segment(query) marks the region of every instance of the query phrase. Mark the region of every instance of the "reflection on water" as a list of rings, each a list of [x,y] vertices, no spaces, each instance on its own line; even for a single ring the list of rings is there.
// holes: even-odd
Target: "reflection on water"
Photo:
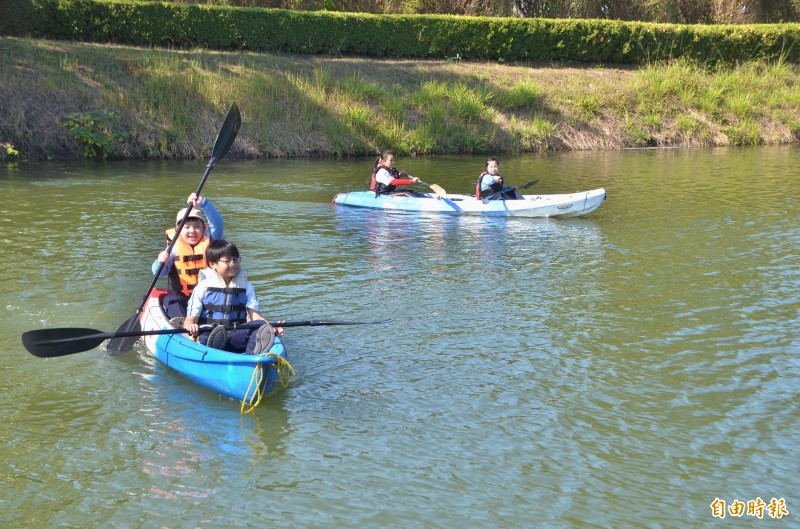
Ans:
[[[226,236],[237,244],[269,319],[395,320],[389,325],[287,329],[289,355],[300,376],[251,415],[240,417],[238,403],[215,396],[149,359],[144,349],[114,358],[95,350],[48,361],[35,360],[21,348],[20,333],[38,327],[92,327],[109,332],[133,314],[149,282],[149,265],[163,242],[163,232],[203,174],[203,163],[44,164],[7,167],[0,186],[0,237],[16,254],[0,297],[5,316],[0,339],[6,358],[0,377],[7,402],[0,428],[1,523],[19,527],[96,526],[229,526],[492,527],[625,527],[703,527],[712,522],[711,501],[785,497],[790,514],[796,509],[798,410],[800,267],[795,171],[796,147],[706,151],[652,150],[514,157],[501,161],[505,178],[515,185],[537,179],[534,193],[560,193],[605,186],[609,199],[590,217],[563,220],[484,218],[388,213],[331,206],[333,194],[364,187],[372,160],[223,162],[217,165],[204,189],[224,215]],[[482,156],[398,160],[399,166],[453,192],[469,192],[483,164]],[[754,520],[744,517],[723,521],[736,527]]]

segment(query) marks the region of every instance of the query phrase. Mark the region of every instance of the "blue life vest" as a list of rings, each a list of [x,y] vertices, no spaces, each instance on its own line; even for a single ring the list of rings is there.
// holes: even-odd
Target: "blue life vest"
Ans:
[[[203,310],[197,322],[201,324],[210,324],[223,325],[227,327],[232,327],[236,324],[245,323],[247,319],[247,291],[245,287],[247,283],[246,275],[240,273],[227,285],[221,286],[223,282],[216,273],[218,285],[207,287],[202,299]]]

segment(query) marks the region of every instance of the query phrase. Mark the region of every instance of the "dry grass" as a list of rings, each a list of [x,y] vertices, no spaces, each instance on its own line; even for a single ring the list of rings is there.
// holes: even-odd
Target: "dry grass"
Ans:
[[[243,126],[230,155],[242,157],[362,156],[390,147],[401,154],[457,153],[608,149],[648,146],[699,146],[796,142],[800,131],[800,75],[794,64],[751,64],[712,72],[684,62],[635,69],[541,65],[514,65],[452,61],[418,61],[163,50],[24,39],[0,38],[0,92],[0,144],[33,159],[79,157],[84,151],[80,141],[70,137],[61,122],[67,114],[120,110],[122,122],[113,124],[128,134],[105,154],[133,158],[203,158],[209,155],[221,117],[233,101],[242,109]]]

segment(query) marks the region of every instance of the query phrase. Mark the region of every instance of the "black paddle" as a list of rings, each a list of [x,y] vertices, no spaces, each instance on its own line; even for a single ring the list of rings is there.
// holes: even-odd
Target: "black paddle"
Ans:
[[[28,331],[22,334],[23,345],[32,355],[42,358],[50,358],[64,356],[90,350],[100,345],[104,340],[109,339],[133,338],[135,343],[140,337],[153,335],[178,334],[188,332],[184,328],[123,332],[105,333],[96,329],[84,328],[52,328]],[[274,327],[326,326],[341,325],[357,325],[380,324],[390,322],[391,318],[386,320],[365,322],[316,320],[279,322],[269,323]]]
[[[484,201],[489,200],[500,195],[504,193],[512,192],[514,191],[527,189],[537,184],[540,181],[537,179],[529,182],[522,186],[516,187],[512,187],[511,189],[504,191],[500,191],[493,193],[482,199]]]
[[[539,181],[540,180],[536,179],[522,186],[516,188],[514,189],[521,190],[527,189],[538,183]]]
[[[138,339],[141,328],[139,317],[150,294],[161,274],[164,264],[161,262],[141,302],[134,315],[119,327],[107,346],[108,351],[119,353],[126,352],[133,348]],[[195,194],[200,197],[202,189],[209,174],[214,167],[215,163],[225,156],[233,143],[238,133],[241,122],[238,106],[234,103],[231,107],[219,132],[214,145],[211,158]],[[176,229],[175,235],[167,248],[165,252],[170,253],[182,229],[192,210],[191,206],[186,208],[186,213]]]

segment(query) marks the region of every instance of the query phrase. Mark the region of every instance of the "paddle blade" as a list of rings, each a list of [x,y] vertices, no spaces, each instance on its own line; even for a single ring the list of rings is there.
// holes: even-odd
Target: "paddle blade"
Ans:
[[[418,178],[418,182],[431,188],[434,192],[439,198],[445,198],[447,194],[446,190],[441,186],[437,184],[429,184],[425,182]]]
[[[28,331],[22,334],[22,343],[29,352],[35,356],[42,358],[59,357],[89,350],[98,346],[106,339],[113,335],[101,333],[94,329],[82,328],[58,328]]]
[[[241,119],[240,112],[236,103],[233,103],[219,132],[215,142],[210,163],[211,166],[217,161],[221,159],[226,155],[236,138],[241,124]]]
[[[444,188],[437,184],[431,184],[429,187],[433,190],[438,197],[443,198],[447,196],[447,192]]]
[[[119,335],[111,339],[105,348],[112,354],[119,354],[132,350],[140,336],[135,334],[141,332],[141,326],[138,313],[121,325],[114,334]]]

